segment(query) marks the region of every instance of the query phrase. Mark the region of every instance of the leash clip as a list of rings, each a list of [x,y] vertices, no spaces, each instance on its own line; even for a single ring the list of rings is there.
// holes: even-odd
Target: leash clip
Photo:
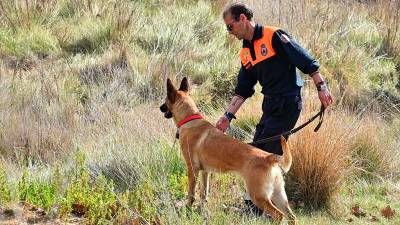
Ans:
[[[179,129],[178,127],[176,133],[175,138],[178,139],[179,139]]]

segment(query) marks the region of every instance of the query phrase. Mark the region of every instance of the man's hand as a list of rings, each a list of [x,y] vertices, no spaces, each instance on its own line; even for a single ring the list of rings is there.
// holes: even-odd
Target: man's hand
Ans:
[[[222,116],[217,122],[216,124],[216,128],[217,128],[223,132],[225,133],[227,129],[228,128],[230,123],[227,117],[226,116]]]
[[[333,103],[333,99],[329,91],[330,90],[326,90],[322,91],[318,91],[318,95],[321,102],[324,106],[326,108]]]
[[[245,100],[243,97],[237,95],[232,98],[231,102],[223,116],[220,118],[216,124],[216,128],[217,128],[223,132],[225,133],[230,124],[230,120],[235,119],[237,118],[234,115],[238,110]]]
[[[319,71],[317,71],[313,73],[312,72],[311,76],[316,86],[318,91],[318,95],[321,102],[325,108],[326,108],[333,103],[333,99],[326,84],[323,79],[321,73],[320,75]]]

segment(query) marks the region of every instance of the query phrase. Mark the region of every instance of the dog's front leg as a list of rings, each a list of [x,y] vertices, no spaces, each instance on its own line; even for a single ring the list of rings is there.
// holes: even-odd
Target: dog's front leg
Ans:
[[[199,169],[192,167],[194,166],[188,165],[188,187],[189,185],[188,194],[188,206],[192,206],[195,199],[195,189],[197,177],[198,177]]]
[[[201,176],[202,180],[200,188],[200,193],[201,203],[204,204],[207,200],[207,196],[209,192],[209,173],[207,171],[203,170],[201,172]]]

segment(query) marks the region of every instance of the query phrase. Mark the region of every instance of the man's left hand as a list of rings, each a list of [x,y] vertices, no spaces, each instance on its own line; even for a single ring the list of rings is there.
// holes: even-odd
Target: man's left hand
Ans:
[[[318,91],[318,95],[321,102],[324,106],[326,108],[333,103],[333,99],[329,91],[330,90],[324,90],[322,91]]]

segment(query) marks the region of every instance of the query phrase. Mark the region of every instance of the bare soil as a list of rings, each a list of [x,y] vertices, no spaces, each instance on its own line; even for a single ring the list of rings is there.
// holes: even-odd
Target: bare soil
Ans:
[[[84,218],[71,215],[66,218],[54,218],[46,214],[44,210],[25,203],[21,203],[17,205],[10,208],[0,208],[0,225],[27,225],[31,224],[44,225],[71,225],[84,224]]]

